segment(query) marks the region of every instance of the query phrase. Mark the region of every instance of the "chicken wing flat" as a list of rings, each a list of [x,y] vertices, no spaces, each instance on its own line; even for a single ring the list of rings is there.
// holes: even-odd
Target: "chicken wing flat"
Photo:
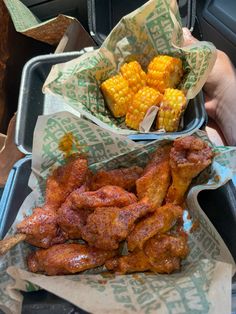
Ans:
[[[125,239],[134,226],[135,221],[148,213],[153,210],[152,206],[147,202],[147,199],[140,200],[141,201],[122,208],[114,207],[98,208],[88,217],[86,226],[82,229],[82,238],[87,241],[89,245],[102,249],[106,250],[110,250],[117,249],[121,241]]]
[[[154,207],[160,207],[166,195],[168,188],[170,184],[171,177],[169,161],[169,155],[171,146],[168,145],[158,149],[152,157],[150,161],[147,165],[142,175],[136,182],[136,186],[138,198],[141,199],[144,197],[148,197],[150,201]]]
[[[57,243],[61,243],[65,242],[67,238],[58,225],[57,220],[57,215],[54,211],[46,210],[42,208],[35,208],[32,215],[28,216],[21,222],[17,226],[17,232],[26,235],[26,241],[31,244],[35,246],[43,248],[47,248]]]
[[[180,270],[180,258],[176,257],[169,257],[163,260],[161,260],[154,265],[151,264],[146,254],[142,251],[139,251],[130,253],[126,256],[116,257],[106,262],[105,265],[107,269],[114,272],[118,274],[124,274],[138,272],[151,271],[157,273],[170,273],[176,270]]]
[[[123,256],[115,257],[105,262],[105,267],[106,265],[107,270],[115,272],[118,274],[123,274],[137,272],[142,272],[150,270],[151,265],[150,265],[148,257],[147,257],[143,251],[136,251],[138,252],[134,252],[127,254],[129,255]]]
[[[138,178],[139,178],[143,171],[142,167],[134,166],[133,167],[127,168],[113,169],[115,170],[107,171],[101,170],[94,174],[91,180],[90,186],[90,190],[97,190],[104,186],[109,185],[113,185],[121,187],[126,190],[130,191],[135,187],[135,183]]]
[[[175,140],[172,148],[170,154],[170,162],[172,178],[172,183],[168,191],[166,198],[166,202],[177,204],[183,204],[185,194],[193,178],[195,177],[209,165],[211,164],[213,157],[213,153],[211,148],[202,140],[193,136],[187,136],[187,137]]]
[[[121,207],[126,206],[135,202],[137,202],[136,196],[132,193],[126,191],[122,188],[117,186],[113,186],[105,186],[96,191],[92,191],[81,193],[76,190],[69,195],[68,199],[75,210],[80,209],[93,209],[99,207],[105,207],[112,206]]]
[[[130,253],[126,256],[115,257],[109,260],[105,264],[106,268],[120,274],[124,274],[128,273],[146,271],[150,270],[150,271],[158,273],[170,273],[176,270],[180,269],[181,260],[187,257],[189,250],[187,243],[187,236],[178,237],[164,234],[160,235],[157,235],[147,241],[144,247],[144,250],[137,251]]]
[[[63,244],[56,245],[46,249],[41,249],[34,252],[29,255],[27,261],[29,270],[32,272],[42,272],[48,275],[58,275],[78,273],[79,272],[103,265],[105,261],[111,258],[117,254],[117,251],[105,251],[90,247],[89,246],[76,243],[65,243]]]
[[[163,206],[158,208],[157,208],[153,214],[148,217],[143,219],[135,225],[134,229],[131,231],[127,238],[128,248],[129,251],[132,251],[136,249],[142,249],[146,241],[151,238],[158,233],[164,233],[170,230],[175,224],[178,219],[182,218],[183,212],[182,208],[176,205],[171,204],[167,204]]]
[[[88,164],[86,159],[77,158],[77,159],[69,161],[67,164],[59,167],[53,171],[52,175],[49,176],[46,183],[45,207],[53,210],[57,210],[66,199],[69,194],[75,189],[78,188],[85,183],[89,174],[88,168]]]

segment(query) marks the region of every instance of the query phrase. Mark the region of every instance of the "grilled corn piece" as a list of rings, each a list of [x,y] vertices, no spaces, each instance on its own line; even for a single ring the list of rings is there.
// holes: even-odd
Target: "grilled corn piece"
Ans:
[[[131,61],[133,62],[125,63],[125,64],[121,66],[120,71],[122,75],[127,81],[131,90],[135,93],[137,93],[142,87],[146,86],[146,74],[142,69],[140,64],[136,61]]]
[[[133,94],[128,85],[128,82],[121,76],[123,75],[118,74],[108,79],[101,84],[101,89],[102,91],[108,106],[111,111],[116,118],[121,117],[126,115],[127,109],[129,105],[130,105],[132,100]]]
[[[151,106],[155,106],[159,105],[163,97],[163,95],[154,89],[147,86],[141,89],[134,95],[132,103],[129,107],[126,116],[125,124],[132,129],[139,130],[139,125],[140,123],[144,118],[147,111]]]
[[[174,132],[178,130],[180,119],[186,107],[186,98],[183,92],[180,90],[168,88],[165,91],[163,99],[158,112],[156,126],[158,130],[163,129],[167,132]]]
[[[180,82],[183,75],[183,72],[182,63],[181,59],[165,55],[160,55],[156,57],[149,63],[148,67],[147,78],[147,85],[158,90],[162,93],[164,93],[165,89],[168,88],[175,88]]]

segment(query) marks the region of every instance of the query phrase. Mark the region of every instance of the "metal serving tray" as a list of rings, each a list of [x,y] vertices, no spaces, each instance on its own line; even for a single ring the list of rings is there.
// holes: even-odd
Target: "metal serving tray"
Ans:
[[[220,234],[231,252],[236,262],[236,249],[235,245],[236,231],[236,192],[232,181],[231,181],[216,190],[206,190],[199,193],[198,199],[201,206]],[[7,182],[5,186],[0,204],[0,239],[4,237],[14,220],[17,214],[19,209],[25,198],[30,192],[28,185],[29,176],[31,171],[31,159],[29,156],[22,159],[15,164],[10,173]],[[70,303],[44,290],[36,292],[30,292],[24,293],[24,300],[22,312],[23,314],[34,313],[45,314],[49,313],[53,314],[76,313],[86,313],[86,312],[76,307]],[[233,285],[233,313],[236,313],[236,278],[234,278]]]
[[[78,52],[73,52],[57,54],[44,55],[33,58],[25,65],[23,70],[19,96],[17,117],[16,124],[16,134],[15,141],[21,151],[26,154],[31,154],[32,150],[33,134],[37,119],[39,115],[50,114],[69,109],[68,105],[64,102],[62,98],[42,93],[42,87],[51,69],[52,65],[68,61],[81,55],[93,47]],[[206,113],[204,105],[203,93],[201,91],[194,99],[190,101],[184,114],[183,121],[184,121],[182,131],[171,133],[168,134],[177,134],[180,136],[192,131],[196,128],[201,128],[201,127],[206,119]],[[144,134],[130,135],[129,138],[133,140],[151,140],[164,137],[166,135],[162,133],[158,134]]]
[[[99,46],[101,45],[107,36],[110,32],[123,16],[128,14],[142,5],[148,1],[146,0],[137,0],[133,1],[121,0],[87,0],[88,10],[88,22],[89,26],[90,34]],[[178,0],[179,9],[182,21],[182,25],[187,27],[192,30],[194,25],[195,19],[195,0]]]

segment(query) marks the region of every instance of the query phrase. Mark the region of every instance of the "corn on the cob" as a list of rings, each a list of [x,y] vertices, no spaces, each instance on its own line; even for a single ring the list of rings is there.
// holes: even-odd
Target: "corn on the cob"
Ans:
[[[178,130],[180,119],[186,107],[186,98],[183,92],[180,90],[168,88],[165,91],[163,99],[158,112],[156,125],[157,129],[163,129],[167,132],[173,132]]]
[[[148,66],[147,81],[147,85],[158,90],[162,93],[164,93],[165,88],[175,88],[180,82],[183,75],[183,72],[182,63],[181,59],[165,55],[159,55],[152,60]]]
[[[129,89],[128,82],[121,76],[123,75],[118,74],[108,79],[101,84],[101,89],[106,100],[108,106],[116,118],[121,117],[126,115],[127,109],[128,107],[131,103],[133,95],[132,91]]]
[[[142,69],[140,64],[136,61],[131,61],[133,62],[125,63],[125,64],[121,66],[120,70],[122,75],[128,82],[130,89],[135,93],[137,93],[142,87],[146,86],[146,74]]]
[[[163,95],[154,89],[147,86],[141,89],[134,95],[132,103],[129,107],[126,115],[126,119],[125,122],[128,127],[138,130],[140,122],[143,120],[148,109],[152,106],[159,105],[163,97]]]

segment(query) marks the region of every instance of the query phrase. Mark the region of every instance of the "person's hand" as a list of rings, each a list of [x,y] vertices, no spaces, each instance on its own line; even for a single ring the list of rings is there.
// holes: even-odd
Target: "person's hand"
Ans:
[[[215,64],[211,72],[208,77],[206,82],[203,88],[205,95],[206,102],[205,104],[208,115],[217,123],[221,130],[226,140],[229,145],[236,145],[236,126],[235,122],[236,118],[236,77],[235,70],[229,58],[223,51],[217,50],[217,56]],[[184,44],[186,46],[196,42],[198,40],[192,36],[190,32],[187,28],[183,28]]]

